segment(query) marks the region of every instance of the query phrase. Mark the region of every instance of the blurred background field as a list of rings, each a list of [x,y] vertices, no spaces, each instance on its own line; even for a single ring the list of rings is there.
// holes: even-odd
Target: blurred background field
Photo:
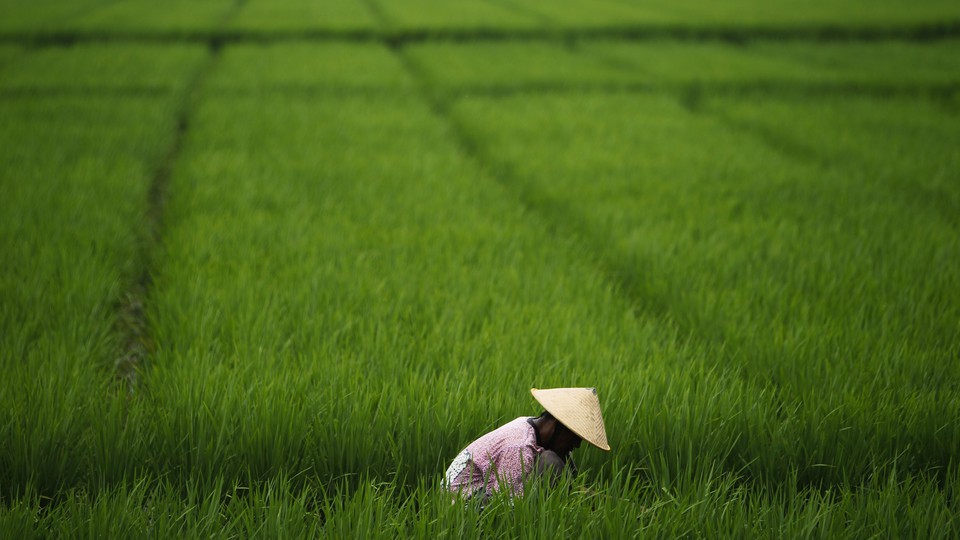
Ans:
[[[917,3],[904,0],[843,0],[779,0],[771,3],[760,0],[735,0],[723,3],[700,0],[556,0],[547,3],[534,0],[465,0],[454,3],[436,0],[166,0],[159,2],[145,0],[1,0],[0,7],[4,14],[0,27],[5,34],[23,35],[52,32],[102,32],[108,34],[150,34],[233,31],[256,32],[296,31],[317,32],[365,30],[380,34],[410,31],[486,30],[498,34],[524,30],[571,29],[682,29],[691,30],[715,28],[758,30],[908,30],[920,28],[937,28],[951,33],[957,29],[958,8],[953,0],[926,0]]]
[[[587,537],[960,537],[960,222],[960,5],[950,2],[619,0],[276,0],[0,0],[0,471],[0,537],[252,536]],[[517,416],[539,413],[527,391],[530,387],[597,386],[613,451],[578,450],[582,474],[559,489],[477,513],[453,506],[437,486],[448,461],[473,438]]]

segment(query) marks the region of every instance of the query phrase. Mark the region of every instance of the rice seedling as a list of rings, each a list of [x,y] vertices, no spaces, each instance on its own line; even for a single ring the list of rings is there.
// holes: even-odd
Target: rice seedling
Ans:
[[[365,2],[354,0],[330,0],[323,2],[305,2],[301,0],[249,0],[229,23],[229,30],[255,34],[286,31],[340,31],[373,30],[377,25],[377,21]]]
[[[548,27],[558,29],[599,30],[614,30],[636,26],[643,27],[648,29],[681,23],[682,19],[672,10],[663,5],[651,5],[646,3],[611,0],[601,0],[593,3],[581,0],[560,0],[553,4],[547,5],[527,0],[515,0],[507,4],[517,11],[530,14],[544,21]]]
[[[605,87],[642,83],[648,80],[642,73],[615,65],[604,64],[595,57],[556,43],[512,41],[498,41],[487,43],[469,43],[461,44],[440,42],[410,45],[403,49],[403,54],[421,75],[427,88],[435,92],[450,93],[485,93],[538,92],[594,86]]]
[[[828,72],[830,79],[847,81],[851,83],[865,85],[875,83],[882,83],[893,86],[902,85],[906,86],[922,84],[957,84],[958,75],[960,44],[955,38],[927,43],[884,41],[872,43],[845,42],[829,43],[816,47],[801,47],[796,44],[771,42],[762,45],[761,50],[764,55],[789,59]]]
[[[775,31],[818,26],[826,28],[847,27],[869,29],[900,28],[916,24],[931,24],[955,20],[959,13],[956,6],[945,0],[937,0],[919,5],[903,0],[889,0],[868,4],[853,2],[832,2],[828,0],[818,0],[807,2],[791,2],[787,4],[770,4],[755,0],[742,0],[721,6],[704,0],[685,0],[678,2],[656,0],[644,5],[649,9],[658,9],[680,18],[688,27],[712,26],[746,28],[769,28]]]
[[[217,29],[236,9],[237,3],[233,0],[204,0],[199,2],[190,0],[165,0],[162,4],[145,0],[120,0],[116,2],[110,2],[68,20],[65,26],[72,31],[82,32],[108,32],[116,34],[131,34],[168,33],[173,35],[199,31],[211,31]]]
[[[0,5],[0,34],[30,35],[39,32],[59,29],[64,21],[81,15],[89,11],[98,9],[110,3],[110,0],[79,0],[71,2],[67,2],[56,0],[1,0]]]
[[[0,69],[2,69],[4,65],[10,62],[24,52],[21,47],[14,45],[0,45]]]
[[[93,98],[123,93],[133,96],[160,96],[183,90],[206,54],[203,47],[195,45],[167,45],[163,46],[134,44],[117,45],[105,44],[92,44],[68,48],[45,47],[11,57],[0,81],[0,91],[17,92],[27,97],[38,91],[41,97],[52,94],[83,96]]]
[[[223,53],[220,63],[222,68],[209,75],[204,85],[217,95],[232,96],[256,93],[281,93],[298,94],[304,98],[322,94],[343,95],[371,93],[391,94],[408,93],[413,90],[412,80],[384,46],[373,44],[355,44],[333,43],[320,45],[300,42],[266,45],[240,45],[227,48]]]
[[[472,31],[483,30],[499,33],[505,30],[511,30],[536,28],[542,25],[542,21],[526,12],[513,9],[509,3],[490,2],[481,0],[466,0],[455,5],[436,0],[368,0],[367,4],[378,18],[382,28],[389,31],[402,30],[410,30],[426,32],[441,30],[465,30]]]

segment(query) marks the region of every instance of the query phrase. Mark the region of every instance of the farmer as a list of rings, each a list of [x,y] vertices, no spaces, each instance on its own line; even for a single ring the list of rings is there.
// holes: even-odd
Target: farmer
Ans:
[[[554,389],[530,389],[533,396],[546,410],[538,417],[520,417],[484,435],[466,447],[455,459],[446,472],[443,484],[447,489],[465,499],[480,494],[483,502],[497,491],[506,490],[512,495],[523,496],[524,480],[533,477],[546,477],[551,486],[564,470],[577,471],[569,454],[584,440],[605,451],[610,451],[606,436],[598,398],[595,388],[558,388]]]

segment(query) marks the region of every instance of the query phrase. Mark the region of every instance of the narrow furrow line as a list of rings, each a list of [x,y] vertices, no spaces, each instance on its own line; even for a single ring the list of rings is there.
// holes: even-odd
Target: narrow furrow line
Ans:
[[[188,130],[191,115],[204,81],[220,58],[223,42],[217,38],[206,41],[208,55],[195,72],[181,93],[173,137],[151,178],[135,267],[135,275],[122,296],[123,301],[119,307],[117,320],[118,332],[121,337],[121,350],[115,362],[116,377],[125,385],[132,396],[140,389],[140,376],[154,347],[147,318],[147,310],[157,250],[161,243],[164,210],[168,196],[168,187]],[[236,17],[246,4],[247,0],[236,0],[224,13],[218,25],[223,29]]]
[[[769,80],[768,81],[720,82],[715,83],[693,82],[663,84],[619,82],[571,82],[524,83],[513,85],[465,86],[455,90],[459,93],[496,99],[527,95],[604,94],[636,93],[641,94],[674,94],[682,96],[689,108],[696,107],[694,103],[704,96],[732,96],[751,97],[774,96],[787,99],[803,98],[858,96],[878,98],[893,98],[914,97],[946,101],[960,91],[960,82],[934,83],[855,83],[840,81],[833,83],[807,83],[785,80],[781,81]]]
[[[190,119],[198,92],[207,76],[212,70],[220,55],[220,48],[211,46],[206,61],[201,64],[182,91],[176,113],[175,129],[170,143],[162,155],[151,177],[147,194],[146,209],[139,233],[139,239],[133,274],[122,295],[117,311],[116,331],[120,338],[120,351],[114,364],[116,378],[124,384],[131,395],[136,394],[140,387],[140,375],[147,364],[150,354],[154,348],[147,317],[156,253],[162,240],[164,210],[166,205],[170,180],[190,126]]]
[[[933,22],[908,26],[867,27],[835,25],[745,27],[729,26],[649,26],[627,25],[558,28],[542,27],[507,29],[497,27],[395,28],[374,0],[363,1],[378,24],[378,28],[324,29],[289,31],[230,31],[224,23],[211,30],[182,31],[128,32],[112,30],[45,30],[41,29],[0,33],[0,42],[36,46],[62,46],[76,43],[99,42],[165,43],[176,42],[270,43],[296,41],[378,42],[391,45],[405,45],[426,42],[455,42],[526,41],[563,42],[585,39],[617,40],[638,42],[655,40],[714,41],[742,44],[757,41],[873,42],[883,41],[927,42],[960,37],[960,20]],[[243,7],[245,0],[239,0],[224,16],[225,23]]]
[[[165,87],[153,85],[122,85],[120,86],[90,86],[86,87],[56,86],[51,87],[35,86],[28,86],[0,89],[0,100],[15,100],[20,99],[27,100],[73,98],[157,98],[169,95],[170,89]]]
[[[505,99],[525,95],[647,94],[676,95],[687,109],[695,113],[700,112],[700,102],[705,97],[776,97],[782,99],[865,97],[884,99],[914,98],[934,100],[949,111],[960,91],[960,80],[955,83],[819,83],[809,84],[787,81],[758,81],[715,83],[685,83],[667,84],[600,82],[555,82],[494,85],[466,85],[447,91],[451,93],[495,99]],[[123,85],[117,86],[63,87],[26,87],[0,89],[0,100],[109,97],[123,98],[140,97],[161,97],[170,92],[168,88],[152,85]],[[219,95],[234,97],[254,97],[266,92],[302,97],[344,97],[361,95],[380,96],[393,94],[397,90],[374,85],[342,87],[308,84],[276,84],[255,88],[230,88],[218,89]],[[221,49],[219,44],[211,44],[210,49]]]

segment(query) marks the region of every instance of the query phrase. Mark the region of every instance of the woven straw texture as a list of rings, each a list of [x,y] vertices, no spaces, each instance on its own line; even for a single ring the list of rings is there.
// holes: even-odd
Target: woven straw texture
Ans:
[[[599,402],[595,388],[568,388],[540,389],[532,388],[531,392],[536,400],[550,413],[573,432],[589,443],[605,451],[610,451]]]

